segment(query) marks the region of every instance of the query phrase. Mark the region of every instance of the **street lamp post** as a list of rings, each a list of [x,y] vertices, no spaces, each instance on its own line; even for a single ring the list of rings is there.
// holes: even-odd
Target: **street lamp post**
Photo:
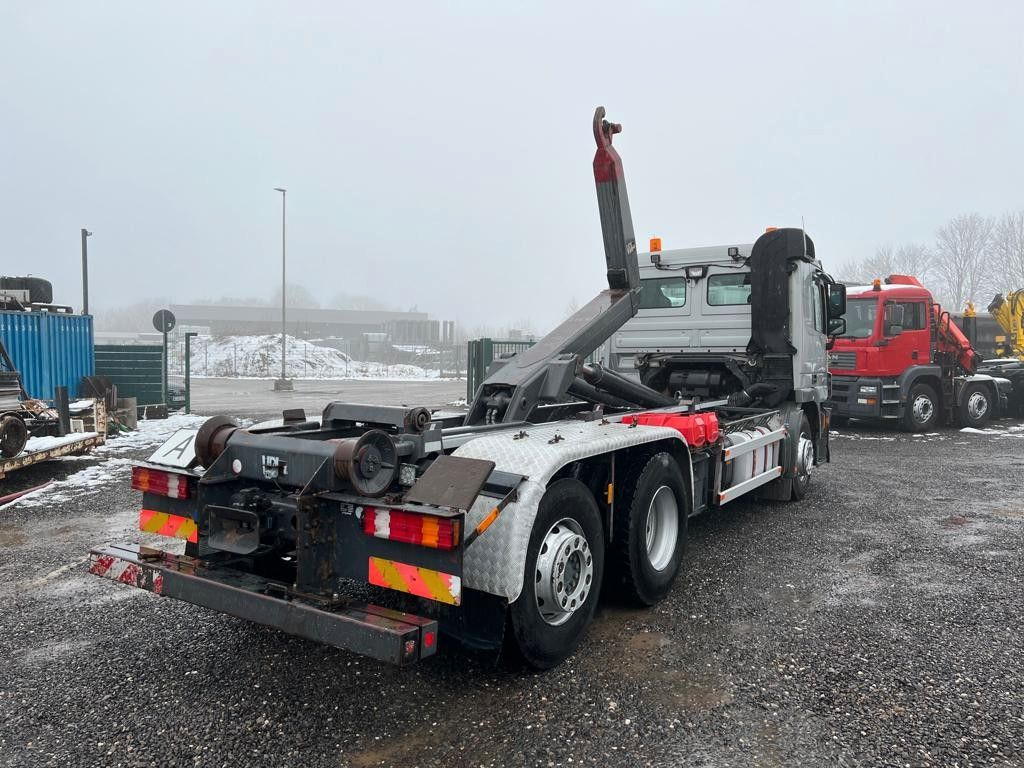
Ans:
[[[82,269],[82,280],[83,302],[82,315],[89,315],[89,301],[88,272],[88,259],[87,238],[93,234],[86,229],[82,227],[81,233]]]
[[[282,194],[282,283],[281,316],[282,320],[281,343],[281,375],[279,380],[275,381],[274,391],[289,391],[293,389],[293,383],[287,378],[286,371],[286,192],[285,188],[273,188]]]

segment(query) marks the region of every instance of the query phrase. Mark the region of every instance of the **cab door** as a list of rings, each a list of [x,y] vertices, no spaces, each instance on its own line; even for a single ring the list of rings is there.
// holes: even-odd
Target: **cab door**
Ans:
[[[928,306],[926,301],[909,299],[886,300],[883,308],[882,327],[882,340],[884,345],[881,350],[882,367],[897,374],[912,366],[931,363],[931,343],[928,319]]]

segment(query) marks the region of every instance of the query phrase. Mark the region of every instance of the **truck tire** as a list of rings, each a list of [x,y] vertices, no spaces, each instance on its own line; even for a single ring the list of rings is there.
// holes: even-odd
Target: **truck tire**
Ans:
[[[796,470],[792,480],[792,500],[800,500],[804,498],[810,485],[810,471],[813,466],[814,452],[814,443],[807,414],[803,414],[800,423],[800,430],[795,452],[796,462]]]
[[[573,653],[579,644],[592,617],[599,598],[604,566],[604,533],[596,501],[585,485],[577,480],[569,478],[557,481],[548,488],[540,503],[528,546],[523,587],[519,596],[509,609],[514,638],[524,662],[537,669],[548,669],[555,666]]]
[[[960,427],[982,428],[991,420],[993,409],[992,394],[989,388],[982,384],[971,384],[966,387],[957,410],[957,420]]]
[[[6,458],[13,458],[19,455],[26,446],[28,438],[28,430],[23,420],[16,415],[6,415],[0,421],[0,453]]]
[[[911,387],[905,407],[903,426],[907,431],[916,432],[926,431],[935,427],[939,418],[939,398],[934,388],[925,383],[916,383]]]
[[[684,553],[689,511],[687,488],[677,461],[668,452],[659,452],[647,459],[638,461],[633,472],[626,473],[623,488],[629,493],[615,506],[614,528],[609,555],[610,567],[614,569],[614,589],[619,596],[631,603],[650,606],[664,598],[671,588],[680,568]]]

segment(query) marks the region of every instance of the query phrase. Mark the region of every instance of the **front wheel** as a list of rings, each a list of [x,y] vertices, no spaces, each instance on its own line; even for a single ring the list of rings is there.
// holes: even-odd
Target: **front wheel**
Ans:
[[[808,418],[805,414],[801,416],[799,437],[796,447],[796,469],[792,484],[792,500],[799,500],[804,498],[810,486],[810,475],[811,469],[814,465],[814,443]]]
[[[564,479],[551,484],[540,503],[528,546],[523,588],[509,610],[515,640],[523,659],[535,669],[547,669],[555,666],[572,654],[581,640],[592,617],[599,597],[604,565],[604,535],[599,511],[593,496],[584,484],[574,479]]]
[[[966,388],[958,408],[958,422],[961,427],[981,428],[985,426],[991,418],[993,409],[990,390],[986,386],[979,384],[972,384]]]
[[[919,383],[912,386],[905,406],[904,427],[910,432],[920,432],[932,429],[937,423],[939,416],[939,402],[937,393],[929,384]]]

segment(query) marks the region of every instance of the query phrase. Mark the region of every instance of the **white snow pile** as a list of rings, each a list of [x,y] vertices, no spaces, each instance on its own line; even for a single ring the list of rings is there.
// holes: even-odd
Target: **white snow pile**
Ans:
[[[280,376],[281,364],[281,335],[259,335],[252,336],[202,337],[192,341],[191,370],[195,377],[225,378],[251,378],[272,379]],[[342,351],[318,345],[289,336],[286,340],[287,350],[287,377],[294,379],[386,379],[399,380],[437,378],[438,372],[413,365],[357,361]]]

